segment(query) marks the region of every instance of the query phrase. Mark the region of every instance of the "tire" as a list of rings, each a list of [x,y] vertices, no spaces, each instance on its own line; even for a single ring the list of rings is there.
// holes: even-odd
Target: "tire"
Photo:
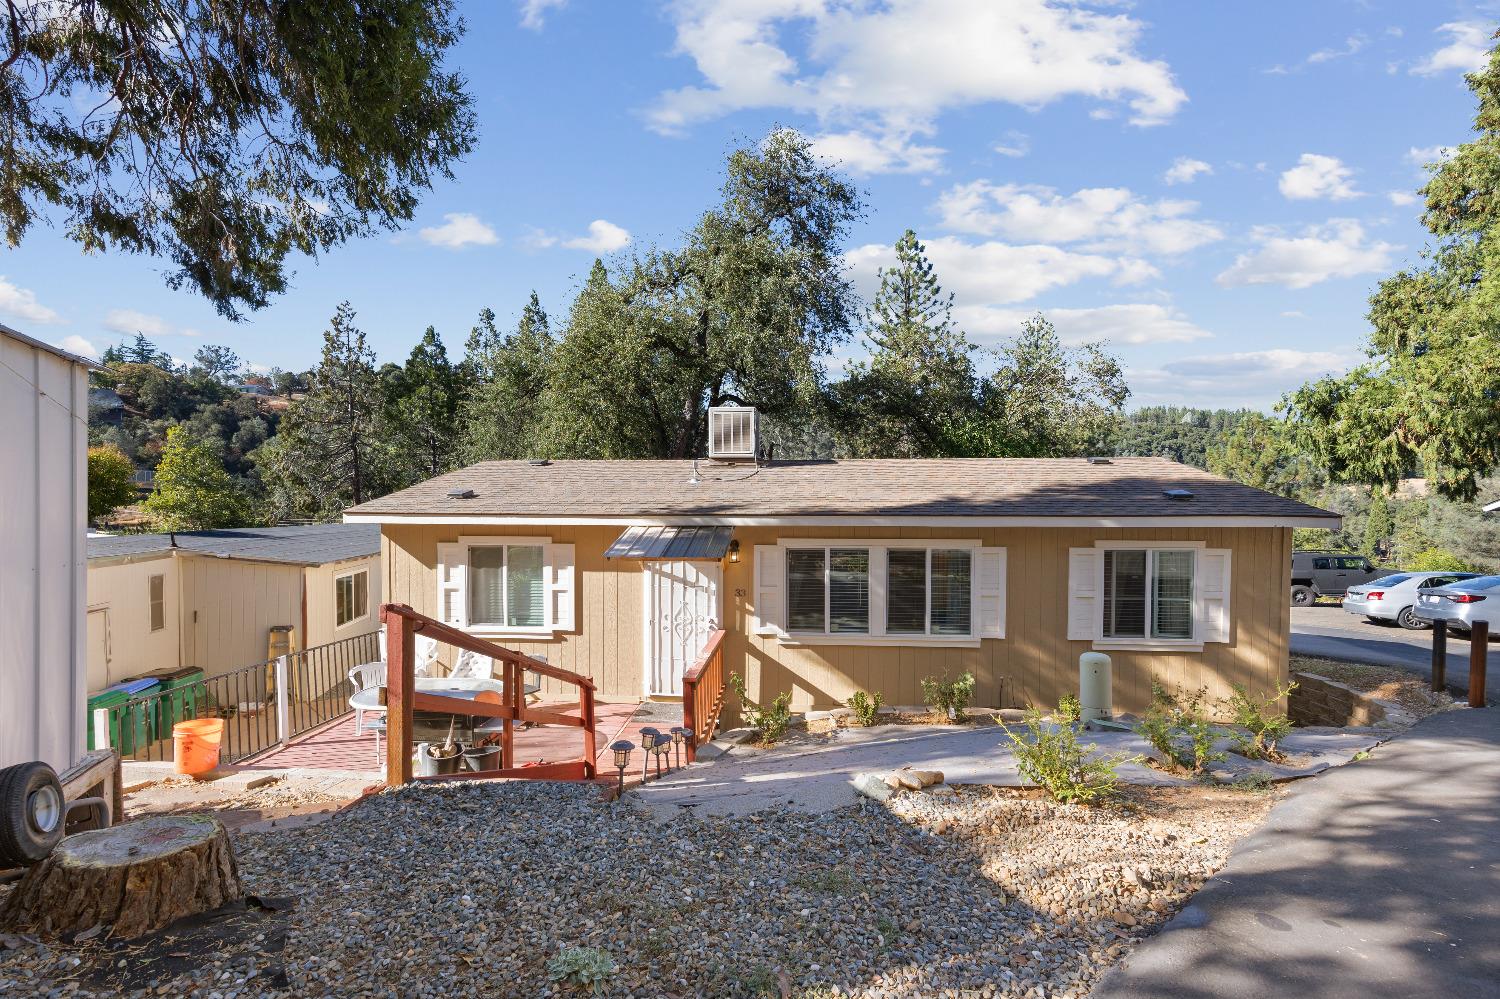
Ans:
[[[46,858],[62,838],[65,830],[66,806],[63,790],[55,772],[44,762],[31,762],[13,766],[0,771],[0,860],[27,867]]]
[[[1407,607],[1400,610],[1395,622],[1404,629],[1411,630],[1425,630],[1431,627],[1430,623],[1416,616],[1413,607]]]
[[[1298,585],[1294,585],[1291,589],[1291,604],[1294,606],[1310,606],[1314,604],[1316,600],[1316,596],[1314,592],[1310,587]]]

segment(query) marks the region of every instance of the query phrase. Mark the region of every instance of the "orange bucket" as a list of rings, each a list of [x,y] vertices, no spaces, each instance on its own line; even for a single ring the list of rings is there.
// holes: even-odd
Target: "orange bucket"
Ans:
[[[220,745],[224,727],[224,720],[219,718],[203,718],[178,722],[173,725],[174,757],[175,771],[180,774],[199,775],[213,771],[218,766]]]

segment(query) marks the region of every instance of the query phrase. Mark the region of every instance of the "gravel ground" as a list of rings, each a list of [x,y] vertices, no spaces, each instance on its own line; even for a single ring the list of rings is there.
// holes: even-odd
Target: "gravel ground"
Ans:
[[[870,802],[821,815],[769,810],[746,818],[682,817],[657,825],[629,800],[605,804],[592,787],[552,783],[419,785],[369,798],[314,829],[238,836],[237,853],[248,893],[264,896],[263,907],[133,946],[97,940],[73,947],[0,936],[0,995],[328,996],[540,996],[554,994],[544,964],[560,947],[593,946],[610,952],[618,969],[605,990],[610,996],[948,996],[1081,996],[1123,949],[1165,921],[1263,818],[1274,796],[1203,788],[1130,788],[1121,804],[1103,809],[1057,805],[1029,791],[970,788],[898,795],[886,807]]]

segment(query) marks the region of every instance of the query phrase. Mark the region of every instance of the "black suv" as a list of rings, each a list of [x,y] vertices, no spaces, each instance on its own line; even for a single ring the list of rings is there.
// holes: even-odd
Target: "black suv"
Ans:
[[[1291,603],[1295,606],[1312,605],[1319,596],[1342,597],[1348,588],[1364,584],[1394,571],[1391,567],[1377,567],[1363,556],[1355,554],[1317,551],[1293,551],[1291,566]]]

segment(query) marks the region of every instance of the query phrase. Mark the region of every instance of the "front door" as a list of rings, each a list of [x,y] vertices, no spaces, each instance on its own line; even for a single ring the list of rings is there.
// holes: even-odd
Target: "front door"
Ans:
[[[649,696],[681,696],[683,673],[696,661],[710,634],[718,628],[721,619],[720,596],[722,569],[717,562],[649,562],[645,563],[646,634],[645,693]]]

